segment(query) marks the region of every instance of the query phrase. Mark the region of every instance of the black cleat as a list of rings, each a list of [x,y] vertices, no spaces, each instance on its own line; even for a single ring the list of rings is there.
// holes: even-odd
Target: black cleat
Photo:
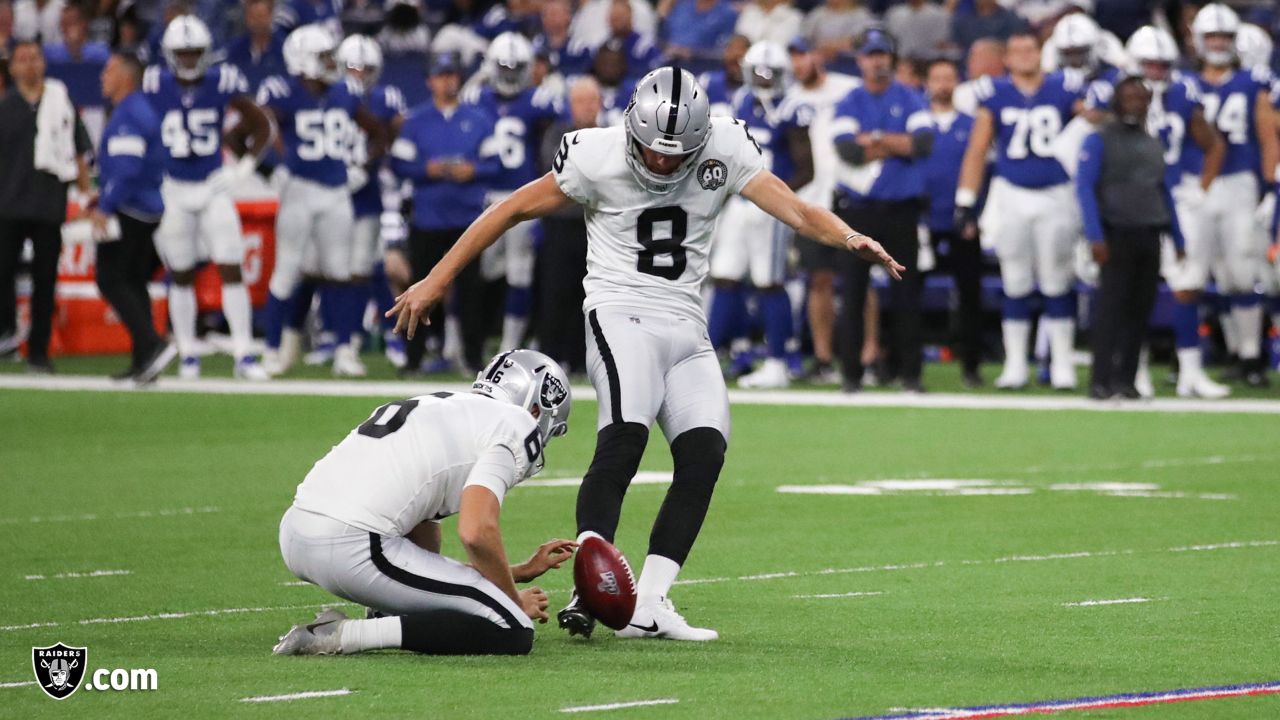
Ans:
[[[596,625],[596,620],[580,603],[576,591],[571,597],[569,604],[557,613],[557,619],[560,627],[567,630],[570,636],[581,635],[585,638],[589,639]]]

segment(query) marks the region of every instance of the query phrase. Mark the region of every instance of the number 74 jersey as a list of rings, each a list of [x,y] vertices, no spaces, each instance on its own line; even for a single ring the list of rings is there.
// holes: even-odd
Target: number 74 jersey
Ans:
[[[661,309],[705,323],[700,288],[708,273],[711,242],[718,214],[731,194],[739,193],[764,166],[761,149],[740,120],[713,116],[707,143],[696,159],[692,171],[667,194],[657,194],[642,186],[627,163],[628,140],[623,127],[587,129],[565,134],[551,169],[562,192],[583,206],[588,237],[585,311],[614,304]]]

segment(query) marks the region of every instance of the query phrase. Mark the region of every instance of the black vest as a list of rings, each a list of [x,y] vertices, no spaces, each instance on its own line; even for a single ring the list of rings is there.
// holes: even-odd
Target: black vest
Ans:
[[[1104,225],[1118,227],[1168,227],[1171,223],[1170,210],[1165,199],[1163,183],[1165,171],[1164,150],[1161,142],[1140,127],[1130,127],[1112,119],[1098,128],[1098,132],[1103,141],[1102,172],[1097,189],[1101,218]]]

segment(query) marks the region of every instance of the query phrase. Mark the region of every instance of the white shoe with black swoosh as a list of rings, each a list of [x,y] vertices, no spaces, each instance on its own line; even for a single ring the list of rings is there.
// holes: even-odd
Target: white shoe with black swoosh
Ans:
[[[674,640],[706,642],[718,639],[718,632],[711,629],[692,627],[676,610],[670,600],[664,597],[657,602],[638,605],[629,625],[614,634],[619,638],[655,639],[662,638]]]

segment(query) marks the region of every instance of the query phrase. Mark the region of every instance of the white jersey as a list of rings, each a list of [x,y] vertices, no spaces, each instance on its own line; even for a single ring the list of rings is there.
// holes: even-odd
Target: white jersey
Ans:
[[[733,118],[712,117],[708,142],[696,161],[696,167],[669,194],[656,194],[644,188],[626,162],[627,137],[623,127],[588,129],[566,135],[552,167],[561,191],[584,207],[588,244],[585,310],[611,305],[638,306],[664,310],[705,323],[700,290],[708,272],[708,258],[717,217],[730,195],[739,193],[764,166],[761,149],[743,124]]]
[[[797,83],[788,90],[784,102],[794,103],[811,109],[812,115],[808,123],[814,168],[814,179],[796,193],[803,199],[823,207],[830,207],[835,184],[837,157],[830,128],[835,106],[850,92],[862,84],[859,78],[838,73],[827,73],[822,84],[815,88],[807,88]]]
[[[533,416],[520,407],[476,394],[442,392],[384,404],[317,462],[297,489],[293,505],[385,536],[403,536],[424,520],[437,520],[458,513],[464,487],[478,485],[489,488],[501,500],[509,489],[537,472],[542,468],[542,442]],[[488,461],[483,468],[491,471],[494,460],[506,467],[500,478],[491,472],[471,472],[480,460]]]

